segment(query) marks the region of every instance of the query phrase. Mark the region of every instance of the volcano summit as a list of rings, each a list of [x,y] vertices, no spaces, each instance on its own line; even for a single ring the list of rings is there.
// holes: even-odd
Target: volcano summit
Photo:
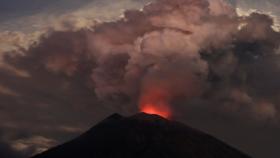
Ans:
[[[126,117],[116,114],[112,115],[95,126],[88,131],[77,138],[69,142],[49,150],[43,153],[33,157],[34,158],[250,158],[250,157],[209,135],[178,122],[168,120],[158,115],[151,115],[144,113],[140,113],[130,117]]]

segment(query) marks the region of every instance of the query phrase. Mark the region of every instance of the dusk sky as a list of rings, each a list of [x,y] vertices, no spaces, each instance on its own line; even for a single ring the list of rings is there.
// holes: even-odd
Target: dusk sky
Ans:
[[[280,142],[280,21],[280,0],[156,0],[8,0],[0,0],[0,158],[26,158],[72,139],[113,113],[118,113],[129,116],[145,109],[147,105],[160,103],[161,112],[173,119],[202,130],[251,155],[255,158],[278,158]]]

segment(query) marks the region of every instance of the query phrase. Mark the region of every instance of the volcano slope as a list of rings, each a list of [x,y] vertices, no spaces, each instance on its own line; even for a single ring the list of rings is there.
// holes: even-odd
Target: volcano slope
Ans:
[[[126,117],[116,114],[110,116],[77,138],[69,142],[49,150],[33,157],[34,158],[250,158],[250,157],[234,148],[211,136],[178,122],[169,120],[166,119],[157,115],[153,115],[142,113],[140,113],[130,117]]]

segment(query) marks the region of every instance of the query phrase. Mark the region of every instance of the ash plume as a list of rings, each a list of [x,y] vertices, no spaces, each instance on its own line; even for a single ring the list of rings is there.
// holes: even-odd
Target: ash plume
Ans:
[[[31,76],[44,72],[50,75],[54,75],[56,80],[66,79],[76,84],[81,84],[88,88],[92,91],[92,97],[97,97],[100,102],[106,102],[114,108],[120,108],[127,112],[132,112],[151,104],[157,108],[165,109],[173,115],[181,112],[176,108],[178,104],[187,106],[195,102],[203,102],[205,106],[216,109],[222,113],[229,113],[234,116],[249,117],[259,120],[279,121],[279,97],[280,87],[278,83],[280,76],[279,58],[280,42],[280,33],[273,30],[273,19],[268,15],[257,13],[242,17],[238,16],[234,8],[222,0],[158,0],[147,5],[141,10],[129,10],[124,13],[124,17],[116,21],[97,24],[90,29],[84,29],[77,31],[53,31],[42,37],[39,43],[32,45],[24,51],[24,55],[14,55],[10,52],[6,53],[5,62],[29,72]]]

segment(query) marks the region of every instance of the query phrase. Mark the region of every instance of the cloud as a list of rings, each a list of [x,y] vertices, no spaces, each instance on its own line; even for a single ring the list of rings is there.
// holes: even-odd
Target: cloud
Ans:
[[[89,29],[97,23],[116,20],[122,16],[123,12],[128,9],[138,9],[150,1],[148,0],[123,0],[116,4],[112,0],[96,1],[87,1],[77,2],[72,0],[68,1],[58,1],[38,2],[34,3],[29,1],[23,3],[28,5],[14,5],[17,4],[21,4],[22,2],[17,0],[13,0],[10,2],[5,2],[1,1],[0,4],[6,8],[11,8],[6,10],[1,10],[3,14],[2,18],[0,18],[0,55],[6,51],[20,51],[37,42],[42,35],[46,35],[52,31],[76,31],[82,29]],[[18,10],[12,12],[14,9]]]
[[[27,49],[32,43],[36,42],[39,37],[40,37],[41,33],[37,32],[26,34],[21,32],[11,31],[3,31],[5,32],[0,32],[0,43],[1,41],[0,48],[0,53],[1,57],[0,59],[2,60],[3,53],[9,51],[16,51],[20,52],[20,50],[25,49]]]
[[[241,15],[247,15],[253,12],[257,12],[270,15],[274,19],[275,23],[274,22],[273,28],[279,32],[280,28],[280,13],[278,8],[276,7],[280,5],[279,2],[280,1],[274,0],[262,1],[256,0],[258,1],[246,0],[234,0],[236,1],[237,13]]]
[[[16,140],[11,146],[15,149],[14,150],[24,153],[28,153],[33,155],[36,154],[40,153],[45,151],[51,147],[57,144],[58,143],[54,140],[50,139],[40,136],[33,136],[30,138]]]
[[[20,154],[21,153],[17,151],[12,148],[3,138],[3,135],[1,130],[0,141],[0,157],[3,158],[22,158],[23,156],[24,155]]]
[[[267,90],[260,86],[269,81],[261,77],[261,70],[268,75],[272,75],[277,81],[277,68],[273,72],[267,71],[276,66],[271,61],[279,57],[275,52],[279,47],[279,33],[272,30],[273,20],[268,15],[256,13],[240,17],[226,2],[219,0],[209,2],[205,0],[196,1],[188,0],[177,0],[173,1],[161,0],[144,7],[142,11],[134,10],[125,11],[123,18],[117,21],[93,24],[89,23],[79,29],[80,22],[71,21],[62,24],[59,28],[70,27],[66,29],[58,29],[50,30],[47,36],[42,36],[38,43],[23,51],[23,54],[15,55],[8,54],[4,61],[13,67],[26,70],[30,76],[28,80],[33,88],[31,80],[37,79],[47,75],[63,81],[67,78],[71,81],[76,78],[82,81],[82,86],[92,91],[92,95],[97,97],[102,101],[111,101],[130,106],[140,103],[141,99],[155,89],[168,92],[166,98],[157,98],[161,100],[167,100],[168,104],[175,102],[177,97],[184,97],[186,101],[194,98],[207,99],[210,103],[218,101],[220,105],[225,104],[222,100],[233,99],[229,94],[236,89],[247,95],[252,100],[250,104],[258,105],[259,100],[265,100],[271,104],[277,105],[277,101],[271,98],[270,92],[278,92],[277,86],[266,84]],[[210,93],[214,98],[204,98],[204,93]],[[20,90],[8,87],[10,92]],[[138,107],[131,107],[130,112],[135,111]],[[259,66],[258,71],[252,71]],[[229,91],[220,96],[225,90]],[[49,86],[53,83],[44,83]],[[50,86],[45,88],[51,91]],[[278,117],[278,113],[272,116]],[[239,24],[243,24],[241,29]]]
[[[19,154],[15,151],[12,149],[11,149],[9,145],[4,143],[0,143],[0,154],[1,158],[19,158],[21,157],[20,154]]]

